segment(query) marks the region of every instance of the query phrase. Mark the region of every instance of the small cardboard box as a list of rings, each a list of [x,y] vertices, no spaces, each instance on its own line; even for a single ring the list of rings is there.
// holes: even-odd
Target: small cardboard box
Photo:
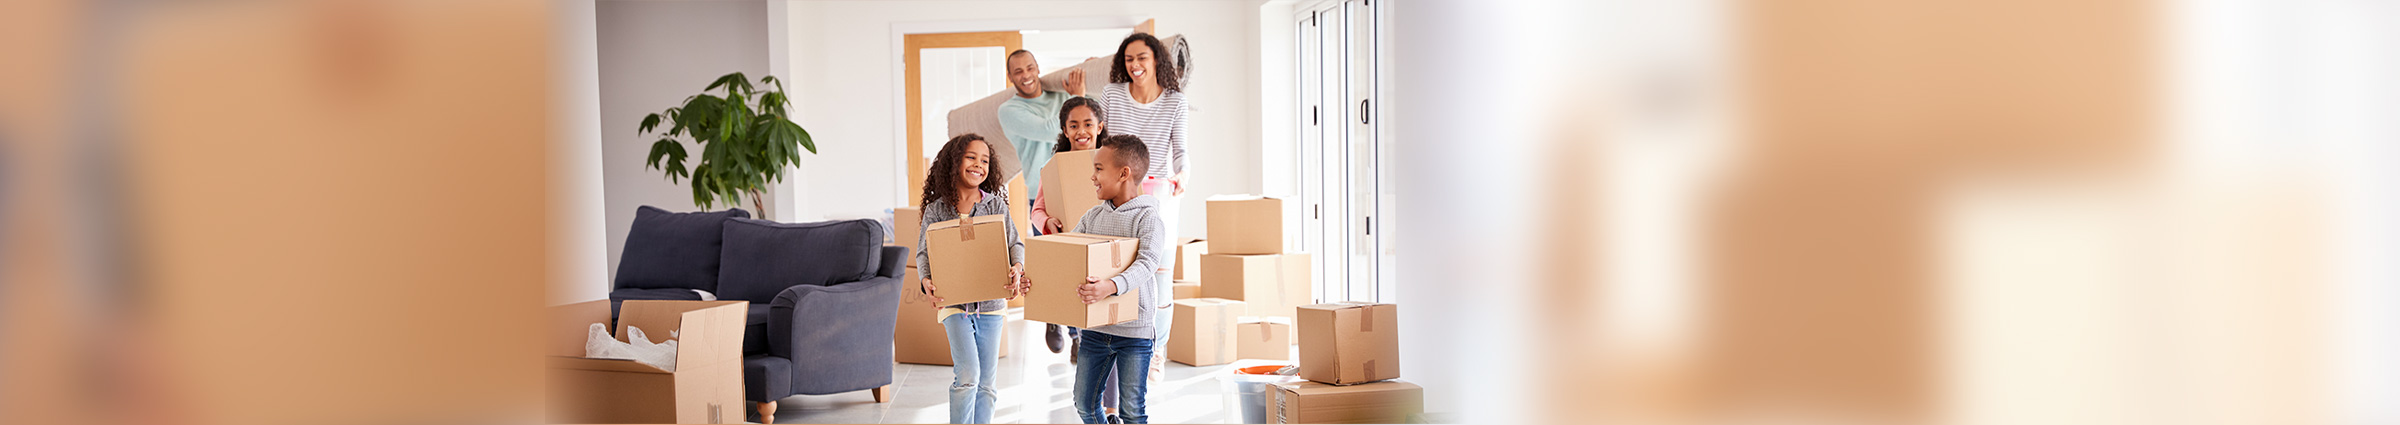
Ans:
[[[1290,360],[1294,334],[1291,325],[1278,318],[1267,318],[1263,320],[1245,320],[1236,325],[1236,353],[1237,359]]]
[[[926,229],[928,259],[935,274],[936,294],[945,305],[1008,298],[1009,250],[1004,220],[995,214],[936,223]],[[961,225],[970,220],[972,225]]]
[[[1176,281],[1172,284],[1173,292],[1172,299],[1177,300],[1194,298],[1198,298],[1201,291],[1202,286],[1199,282],[1185,281]]]
[[[743,301],[624,301],[612,336],[623,342],[628,327],[638,327],[654,342],[678,340],[675,364],[672,371],[629,360],[582,358],[583,337],[563,337],[567,332],[588,335],[590,323],[607,323],[611,302],[603,300],[555,307],[551,310],[558,335],[553,337],[548,360],[549,421],[555,423],[739,423],[744,420],[741,343],[748,303]]]
[[[1312,302],[1311,256],[1305,253],[1259,255],[1213,254],[1203,255],[1201,260],[1205,275],[1211,276],[1202,287],[1200,296],[1238,300],[1248,303],[1247,310],[1241,315],[1294,317],[1296,307]]]
[[[1253,195],[1220,195],[1207,198],[1205,211],[1210,254],[1275,254],[1284,252],[1283,212],[1282,201],[1276,198]]]
[[[905,283],[896,320],[894,340],[895,359],[896,363],[938,365],[947,366],[953,364],[948,346],[947,331],[937,320],[938,310],[931,306],[929,298],[918,289],[919,278],[917,270],[910,268],[904,272]],[[1003,326],[998,357],[1006,357],[1010,346],[1008,337],[1007,326]]]
[[[1236,317],[1241,310],[1243,302],[1213,298],[1198,298],[1174,301],[1174,321],[1171,327],[1172,336],[1168,338],[1167,359],[1193,366],[1206,366],[1223,364],[1234,360],[1234,326]]]
[[[1208,253],[1206,240],[1200,239],[1186,238],[1177,245],[1176,260],[1173,270],[1173,279],[1179,281],[1200,281],[1204,273],[1200,265],[1200,256]]]
[[[1353,302],[1305,305],[1299,308],[1295,332],[1300,344],[1300,376],[1309,380],[1337,385],[1349,385],[1398,378],[1397,305]]]
[[[1073,230],[1085,213],[1101,203],[1096,189],[1091,182],[1094,171],[1093,163],[1095,150],[1084,150],[1057,153],[1041,170],[1042,190],[1041,196],[1048,214],[1060,221],[1067,230]]]
[[[1088,328],[1124,322],[1138,318],[1138,288],[1126,288],[1125,294],[1109,296],[1089,304],[1083,302],[1077,288],[1087,283],[1087,277],[1112,277],[1127,269],[1136,257],[1139,239],[1078,233],[1063,233],[1026,238],[1027,273],[1033,286],[1024,313],[1024,319],[1080,328]]]
[[[908,267],[915,267],[913,259],[922,225],[922,210],[917,207],[900,207],[893,210],[893,229],[892,240],[887,244],[891,245],[909,247],[911,255],[911,263],[904,265]]]
[[[1271,400],[1267,403],[1268,417],[1273,423],[1283,424],[1364,423],[1404,423],[1409,417],[1423,414],[1423,387],[1404,381],[1393,380],[1349,386],[1334,386],[1312,381],[1301,381],[1273,384],[1267,391]]]

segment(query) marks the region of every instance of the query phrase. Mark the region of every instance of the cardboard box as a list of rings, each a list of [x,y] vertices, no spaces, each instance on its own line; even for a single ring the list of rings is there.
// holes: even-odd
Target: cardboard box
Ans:
[[[1057,153],[1045,166],[1041,172],[1042,185],[1041,196],[1048,214],[1058,219],[1068,231],[1072,231],[1086,212],[1102,203],[1091,181],[1094,170],[1093,165],[1095,149]]]
[[[1299,308],[1295,332],[1300,344],[1300,376],[1309,380],[1337,385],[1349,385],[1398,378],[1397,305],[1351,302],[1306,305]]]
[[[1208,253],[1206,240],[1200,239],[1186,238],[1177,245],[1176,260],[1173,270],[1172,279],[1179,281],[1200,281],[1204,273],[1200,265],[1200,256]]]
[[[1024,313],[1024,319],[1081,328],[1089,328],[1138,319],[1138,288],[1126,288],[1126,293],[1107,297],[1089,304],[1083,303],[1078,288],[1087,282],[1087,277],[1112,277],[1127,269],[1136,257],[1139,239],[1078,233],[1064,233],[1026,238],[1027,273],[1033,286]]]
[[[1243,307],[1244,302],[1214,298],[1198,298],[1175,301],[1173,309],[1174,320],[1168,340],[1167,359],[1193,366],[1207,366],[1227,363],[1234,360],[1234,327],[1236,317]]]
[[[1199,282],[1181,281],[1175,281],[1172,285],[1173,293],[1172,299],[1177,300],[1194,298],[1198,298],[1201,291],[1202,286]]]
[[[1011,176],[1005,185],[1004,192],[1009,210],[1010,218],[1013,219],[1012,225],[1016,227],[1020,235],[1032,235],[1030,206],[1035,196],[1027,190],[1024,181],[1024,173],[1019,173]]]
[[[1349,386],[1336,386],[1310,381],[1302,381],[1272,384],[1268,391],[1268,418],[1274,423],[1284,424],[1369,423],[1403,423],[1409,418],[1423,413],[1424,388],[1412,383],[1394,380]]]
[[[938,311],[929,304],[929,298],[917,289],[919,280],[916,269],[910,268],[904,272],[905,283],[896,320],[894,340],[895,361],[899,363],[949,366],[953,364],[949,350],[946,330],[937,320]],[[1003,326],[999,357],[1007,357],[1011,345],[1008,337],[1007,326]]]
[[[1246,320],[1236,324],[1236,358],[1241,359],[1290,360],[1294,336],[1291,324],[1279,320],[1282,318],[1271,318],[1263,320]]]
[[[892,239],[887,245],[903,246],[910,248],[911,263],[904,265],[908,267],[917,267],[913,262],[913,258],[916,251],[922,224],[922,210],[917,207],[901,207],[893,209],[893,230]]]
[[[587,336],[589,324],[608,322],[609,301],[603,300],[552,308],[557,337],[553,337],[548,362],[548,420],[553,423],[741,423],[744,419],[741,342],[748,302],[742,301],[625,301],[612,335],[623,342],[628,327],[639,327],[654,343],[677,339],[676,363],[671,371],[629,360],[582,358],[583,337],[562,337],[569,332]]]
[[[1218,254],[1276,254],[1284,252],[1283,213],[1282,201],[1276,198],[1253,195],[1220,195],[1207,198],[1206,205],[1207,238],[1210,252]]]
[[[1313,299],[1311,256],[1305,253],[1260,255],[1212,254],[1203,255],[1201,261],[1204,274],[1211,277],[1202,286],[1200,296],[1244,301],[1249,304],[1243,315],[1293,317],[1297,306],[1309,304]]]
[[[1012,295],[1008,290],[1009,250],[1004,220],[995,214],[936,223],[926,229],[928,260],[934,270],[937,295],[945,305],[1007,298]],[[972,225],[962,226],[962,222],[968,222]]]

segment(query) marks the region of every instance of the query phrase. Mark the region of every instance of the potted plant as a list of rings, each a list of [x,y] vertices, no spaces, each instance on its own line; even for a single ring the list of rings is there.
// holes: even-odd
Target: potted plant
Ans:
[[[787,118],[787,99],[780,81],[771,75],[760,78],[760,86],[772,85],[773,91],[758,92],[741,72],[721,76],[699,94],[686,98],[681,105],[648,115],[640,122],[640,131],[647,136],[664,120],[669,126],[648,152],[646,169],[662,168],[672,184],[680,177],[689,179],[695,205],[712,210],[721,199],[727,206],[738,205],[746,198],[764,219],[762,192],[767,185],[781,180],[786,164],[798,167],[802,148],[811,154],[817,151],[807,131]],[[687,169],[684,163],[688,156],[681,139],[695,141],[703,151],[697,165]],[[722,96],[708,92],[722,88]]]

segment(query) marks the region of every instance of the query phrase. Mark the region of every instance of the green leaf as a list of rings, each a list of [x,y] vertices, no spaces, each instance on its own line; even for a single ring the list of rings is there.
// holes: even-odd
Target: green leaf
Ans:
[[[641,122],[639,126],[639,131],[642,133],[648,133],[652,130],[659,124],[661,117],[659,114],[654,113],[652,114],[648,114]]]

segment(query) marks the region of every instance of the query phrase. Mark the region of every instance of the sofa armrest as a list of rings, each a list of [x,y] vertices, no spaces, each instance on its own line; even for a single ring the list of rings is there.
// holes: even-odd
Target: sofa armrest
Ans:
[[[846,353],[864,356],[879,356],[881,363],[890,363],[892,341],[900,296],[901,279],[895,277],[874,277],[866,280],[827,286],[804,285],[792,286],[779,293],[770,304],[768,346],[769,354],[794,360],[796,366],[802,361],[822,357],[827,353]]]
[[[883,246],[881,254],[881,263],[876,275],[885,277],[900,278],[905,270],[907,263],[913,259],[908,247],[898,246]]]

